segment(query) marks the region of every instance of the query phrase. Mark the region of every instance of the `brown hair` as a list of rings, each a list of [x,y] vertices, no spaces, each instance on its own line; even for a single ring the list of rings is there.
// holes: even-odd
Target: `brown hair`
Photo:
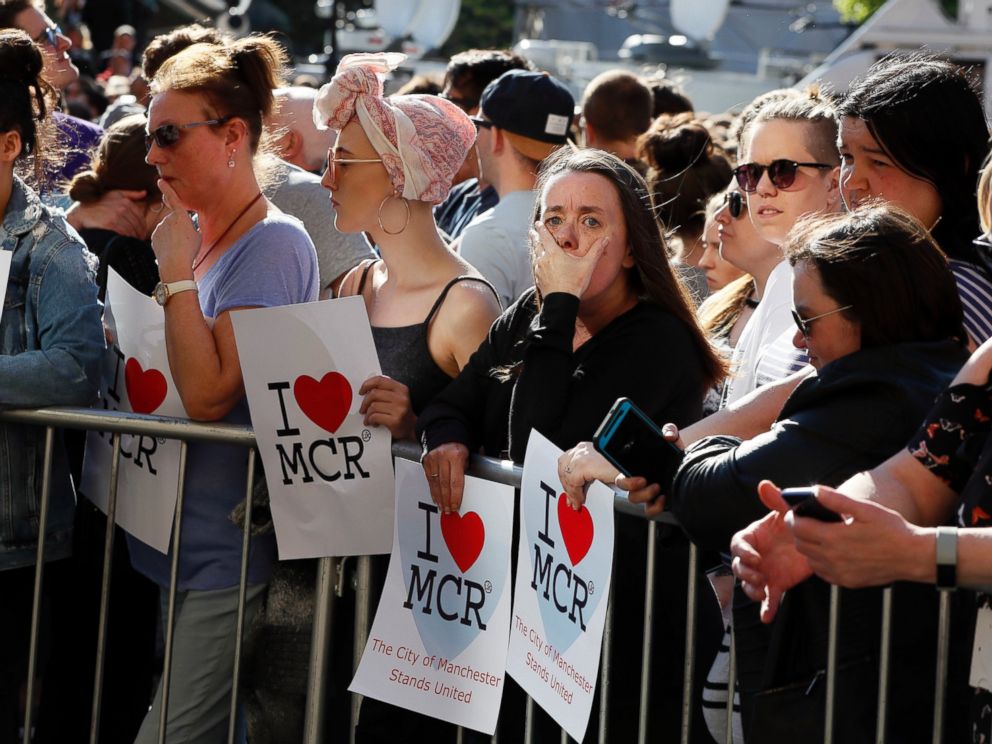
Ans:
[[[718,339],[728,336],[754,290],[753,278],[746,274],[729,283],[717,291],[705,300],[698,310],[699,324],[710,339]]]
[[[121,119],[106,130],[89,168],[74,177],[69,188],[69,196],[75,201],[83,203],[96,202],[109,190],[143,190],[147,192],[145,201],[151,203],[159,200],[162,196],[157,186],[157,170],[145,162],[145,131],[147,120],[141,113]]]
[[[156,93],[171,90],[202,95],[213,109],[209,114],[218,118],[232,116],[244,120],[248,127],[252,152],[257,152],[262,136],[264,119],[271,115],[274,105],[273,90],[283,84],[283,75],[287,62],[285,51],[272,39],[266,36],[252,35],[223,45],[209,44],[194,44],[165,61],[156,73],[152,86]]]
[[[732,175],[731,161],[713,142],[707,128],[690,114],[660,116],[638,142],[638,157],[648,164],[647,182],[656,214],[668,230],[700,234],[704,226],[706,204],[712,196],[724,190]]]
[[[22,12],[29,9],[43,9],[44,5],[42,3],[31,0],[0,0],[0,28],[17,28],[14,19]]]
[[[978,199],[978,208],[981,226],[984,234],[992,234],[992,153],[989,154],[981,172],[978,187],[977,197]]]
[[[668,261],[664,238],[651,209],[646,185],[643,179],[632,167],[613,155],[600,150],[561,148],[542,163],[535,189],[540,193],[554,177],[565,172],[591,173],[602,176],[612,184],[618,195],[627,229],[628,239],[636,267],[629,271],[631,285],[640,299],[656,304],[679,321],[688,331],[697,350],[703,373],[700,383],[701,391],[713,386],[726,375],[725,362],[709,343],[699,325],[693,309],[694,305],[685,288],[675,275]],[[540,199],[535,206],[534,221],[540,217]]]
[[[839,152],[836,145],[839,127],[836,107],[831,99],[822,93],[818,85],[810,85],[802,94],[783,97],[769,102],[760,108],[751,123],[747,126],[749,130],[759,123],[769,121],[783,121],[801,123],[807,125],[807,134],[806,141],[811,153],[821,162],[836,165],[840,163]]]
[[[955,338],[964,344],[967,338],[963,326],[963,315],[956,284],[946,256],[937,246],[929,232],[912,217],[895,207],[876,204],[861,206],[849,213],[810,216],[799,221],[782,249],[791,266],[806,262],[817,270],[825,292],[841,306],[852,305],[842,313],[849,319],[860,323],[862,349],[897,343]]]
[[[625,71],[613,70],[601,74],[592,80],[585,89],[582,105],[582,113],[587,122],[608,141],[628,141],[647,131],[651,123],[653,102],[651,91],[639,77]]]
[[[0,108],[0,132],[9,132],[15,130],[19,133],[22,145],[18,159],[30,159],[32,179],[40,186],[44,181],[44,151],[55,139],[54,127],[47,115],[56,100],[56,92],[42,76],[44,59],[41,51],[24,31],[17,29],[0,29],[0,98],[5,102]]]
[[[748,129],[763,108],[774,103],[793,98],[800,97],[803,93],[793,88],[784,88],[770,91],[756,97],[743,109],[735,120],[729,132],[729,136],[736,140],[738,154],[744,153],[746,144],[745,139]]]
[[[143,75],[147,80],[151,81],[165,61],[187,48],[197,43],[224,45],[230,41],[230,37],[215,28],[193,24],[179,27],[167,33],[156,36],[148,45],[144,51],[142,58],[142,69]]]

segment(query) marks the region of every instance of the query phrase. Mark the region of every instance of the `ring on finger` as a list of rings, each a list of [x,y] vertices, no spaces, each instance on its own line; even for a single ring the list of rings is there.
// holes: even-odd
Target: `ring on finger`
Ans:
[[[439,473],[436,472],[434,473],[429,474],[429,477],[433,478],[437,478],[439,477]]]

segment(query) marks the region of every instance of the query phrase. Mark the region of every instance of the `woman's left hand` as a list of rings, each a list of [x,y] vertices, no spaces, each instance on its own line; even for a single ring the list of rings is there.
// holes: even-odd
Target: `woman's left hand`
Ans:
[[[588,484],[597,480],[607,483],[613,483],[621,476],[620,472],[599,453],[595,451],[591,442],[582,442],[561,455],[558,460],[558,473],[560,481],[565,490],[569,506],[578,511],[584,503]]]
[[[416,417],[413,412],[408,386],[381,374],[371,377],[364,382],[358,391],[364,398],[359,410],[364,416],[364,424],[369,426],[382,425],[389,429],[394,439],[401,440],[415,440]]]
[[[557,292],[564,292],[581,298],[590,283],[597,264],[609,242],[608,236],[595,239],[585,252],[567,251],[560,246],[555,238],[543,223],[537,221],[530,233],[533,265],[536,285],[544,296]]]
[[[201,237],[190,216],[180,202],[175,192],[165,180],[159,178],[158,183],[166,209],[165,214],[151,236],[152,247],[158,261],[161,280],[167,282],[193,278],[192,264],[200,249]]]

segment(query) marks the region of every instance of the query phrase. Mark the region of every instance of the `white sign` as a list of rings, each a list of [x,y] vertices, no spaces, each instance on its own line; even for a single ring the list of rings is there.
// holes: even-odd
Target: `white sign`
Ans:
[[[489,734],[495,732],[503,690],[510,615],[510,566],[514,495],[513,488],[466,476],[461,513],[443,516],[432,502],[423,470],[418,464],[399,459],[396,464],[396,526],[388,571],[378,610],[351,691]]]
[[[137,291],[113,270],[109,268],[105,307],[105,321],[113,339],[104,356],[100,393],[104,409],[186,418],[186,414],[171,376],[166,352],[164,310],[152,298]],[[179,471],[179,442],[142,435],[121,434],[116,523],[135,537],[163,553],[168,551],[175,512]],[[106,513],[112,453],[111,433],[90,431],[87,435],[81,492]]]
[[[5,298],[7,287],[13,252],[12,251],[0,250],[0,312],[2,312],[3,305]]]
[[[584,507],[577,512],[568,505],[557,474],[557,460],[562,451],[540,434],[532,430],[526,452],[520,499],[520,539],[506,672],[575,740],[582,741],[586,732],[597,678],[612,571],[614,542],[613,492],[600,482],[590,485]]]
[[[366,427],[359,409],[362,400],[357,391],[369,376],[381,374],[363,298],[350,297],[314,303],[234,312],[232,318],[251,418],[265,471],[280,559],[388,553],[392,540],[394,478],[391,457],[391,433],[384,427]]]

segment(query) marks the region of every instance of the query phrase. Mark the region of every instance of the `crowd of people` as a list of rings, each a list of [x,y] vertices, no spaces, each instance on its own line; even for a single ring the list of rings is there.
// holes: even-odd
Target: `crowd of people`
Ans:
[[[684,654],[696,656],[692,742],[725,741],[727,698],[733,696],[735,742],[813,741],[823,736],[830,584],[841,585],[834,736],[847,743],[875,738],[883,586],[894,585],[889,737],[895,741],[928,740],[933,723],[938,588],[956,588],[945,740],[984,742],[992,735],[992,696],[967,673],[978,616],[988,612],[988,550],[992,344],[992,177],[987,119],[967,71],[933,56],[886,57],[840,94],[818,89],[771,91],[734,114],[701,114],[678,87],[617,70],[594,79],[577,102],[566,85],[509,50],[473,50],[453,56],[440,84],[417,80],[391,96],[384,89],[400,59],[388,54],[347,56],[323,87],[290,86],[287,53],[269,36],[229,37],[213,28],[187,25],[140,44],[133,28],[120,27],[91,82],[81,78],[73,43],[33,0],[0,0],[0,248],[13,254],[0,325],[0,408],[96,405],[105,343],[102,310],[109,268],[163,306],[169,369],[190,419],[251,424],[230,312],[349,296],[364,298],[382,371],[359,388],[365,424],[420,443],[432,499],[444,513],[458,511],[471,454],[522,461],[534,429],[563,449],[559,476],[575,509],[594,479],[618,485],[651,516],[668,509],[679,523],[659,525],[654,548],[657,606],[645,614],[649,523],[618,514],[614,627],[639,628],[647,615],[660,642],[642,659],[639,633],[615,634],[609,740],[632,741],[637,733],[639,664],[651,664],[649,731],[660,742],[680,736]],[[0,423],[0,633],[0,741],[15,741],[23,714],[36,548],[44,540],[42,682],[34,741],[88,740],[104,516],[77,492],[84,441],[59,431],[54,449],[47,532],[38,535],[46,430],[24,424]],[[233,518],[246,490],[245,451],[203,441],[188,448],[166,741],[223,742],[229,726],[242,535]],[[164,622],[172,558],[121,532],[113,557],[114,587],[101,742],[156,742],[163,694],[156,680],[156,634]],[[286,646],[279,627],[306,628],[313,564],[276,561],[274,535],[252,538],[246,608],[250,647],[237,738],[254,742],[299,741],[304,690],[268,677]],[[684,455],[673,476],[619,472],[587,441],[619,397],[630,398]],[[366,698],[358,718],[357,741],[455,741],[455,727]],[[696,647],[684,647],[689,545],[701,550]],[[811,484],[821,505],[842,517],[832,524],[792,512],[780,489]],[[498,734],[509,742],[524,736],[523,692],[508,681]],[[531,730],[536,741],[558,741],[560,729],[538,711]],[[727,650],[735,638],[738,685],[729,689]],[[343,685],[324,702],[339,713]],[[377,562],[372,583],[380,590],[386,564]]]

